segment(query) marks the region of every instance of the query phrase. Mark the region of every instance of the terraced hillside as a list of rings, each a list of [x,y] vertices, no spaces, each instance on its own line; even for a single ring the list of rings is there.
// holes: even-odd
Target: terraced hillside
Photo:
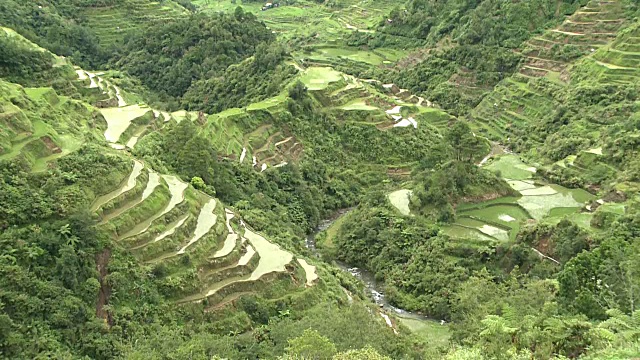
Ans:
[[[318,278],[315,266],[272,243],[246,225],[237,215],[218,200],[204,194],[172,174],[160,173],[147,164],[130,156],[138,139],[163,128],[168,122],[197,121],[197,117],[185,112],[168,113],[151,109],[143,104],[131,104],[128,99],[135,99],[112,82],[106,73],[87,71],[65,64],[66,70],[78,78],[74,81],[82,101],[61,95],[51,88],[26,88],[0,80],[1,115],[0,120],[0,160],[24,161],[32,172],[41,172],[50,167],[59,169],[68,158],[91,143],[111,145],[111,152],[102,150],[107,158],[129,165],[127,169],[112,168],[111,181],[94,181],[99,187],[87,186],[83,191],[85,196],[77,199],[77,206],[82,206],[83,200],[94,199],[89,208],[96,215],[98,231],[111,237],[115,242],[135,255],[141,261],[163,273],[163,277],[157,281],[180,302],[203,301],[212,306],[238,299],[240,295],[255,294],[277,280],[283,286],[273,297],[300,291],[315,284]],[[99,303],[98,313],[106,317],[108,313],[100,308],[108,303],[108,296]],[[23,44],[33,46],[26,39]],[[95,108],[85,101],[94,102]]]
[[[271,243],[263,237],[247,228],[243,221],[231,223],[236,215],[217,200],[204,195],[174,176],[159,174],[135,159],[131,173],[123,179],[121,186],[96,200],[92,207],[99,214],[101,230],[111,234],[116,241],[131,252],[140,260],[153,268],[162,269],[163,277],[158,281],[180,302],[200,301],[206,298],[210,307],[238,293],[255,293],[275,279],[294,277],[290,288],[292,292],[297,285],[303,286],[307,277],[315,279],[315,267],[310,266],[303,269],[290,253]]]
[[[526,43],[522,52],[525,57],[525,61],[520,71],[522,75],[537,77],[549,75],[558,78],[567,79],[566,69],[572,61],[582,56],[590,54],[611,42],[616,36],[617,31],[622,28],[627,20],[623,3],[619,1],[605,1],[593,0],[572,15],[557,28],[547,31],[541,36],[533,38]]]
[[[527,125],[535,123],[539,119],[553,113],[563,102],[567,92],[572,88],[571,82],[576,86],[586,80],[593,81],[597,79],[602,83],[621,84],[634,78],[636,70],[633,66],[632,54],[616,53],[616,48],[633,39],[632,28],[625,29],[626,21],[623,4],[616,1],[591,1],[589,5],[573,15],[558,29],[548,31],[541,37],[535,38],[530,41],[523,52],[527,57],[520,73],[504,80],[471,111],[468,117],[478,132],[494,140],[504,141],[512,134],[522,134]],[[608,58],[612,63],[602,62]],[[579,30],[584,32],[569,32]]]
[[[405,89],[400,89],[392,84],[383,84],[378,81],[360,79],[326,67],[312,66],[305,68],[295,64],[299,71],[298,76],[291,80],[285,90],[277,96],[255,103],[243,108],[232,108],[213,115],[191,114],[190,118],[204,125],[202,131],[219,153],[228,158],[241,163],[249,163],[258,171],[263,171],[271,167],[280,167],[299,160],[303,154],[304,144],[289,127],[274,124],[275,119],[288,113],[287,105],[290,100],[287,94],[297,81],[301,82],[324,110],[340,119],[346,124],[374,127],[382,131],[405,127],[414,128],[421,126],[444,129],[451,117],[444,112],[434,107],[428,100],[411,94]]]
[[[636,82],[639,75],[640,67],[640,52],[636,51],[640,49],[640,31],[636,23],[623,32],[613,41],[605,47],[598,51],[590,58],[586,59],[590,72],[589,75],[601,82],[606,83],[620,85],[628,85]]]
[[[222,11],[227,12],[233,12],[237,6],[241,6],[246,11],[254,13],[258,18],[266,23],[271,29],[285,37],[290,37],[297,34],[310,35],[317,35],[320,42],[331,42],[341,35],[354,31],[374,31],[380,19],[392,9],[400,4],[387,0],[376,1],[368,0],[363,1],[351,0],[342,1],[330,7],[323,6],[313,1],[304,0],[293,3],[281,3],[279,7],[273,8],[262,12],[263,3],[250,1],[242,2],[195,0],[195,4],[206,10],[216,12]],[[304,29],[299,24],[305,24]]]
[[[22,158],[28,162],[32,171],[40,172],[46,169],[48,163],[79,149],[83,144],[97,138],[100,130],[105,128],[104,121],[99,114],[97,109],[69,96],[62,95],[51,87],[40,87],[36,88],[26,87],[0,80],[0,90],[2,97],[0,124],[0,159],[7,160]],[[62,78],[75,76],[73,69],[64,58],[58,57],[30,42],[11,30],[2,28],[0,34],[5,34],[15,40],[23,47],[48,54],[53,61],[48,69],[41,69],[42,73],[48,72],[55,73]],[[72,121],[62,121],[64,117]],[[68,91],[63,87],[62,92]]]
[[[100,41],[101,46],[107,48],[116,44],[121,44],[125,35],[129,32],[134,31],[142,26],[154,22],[165,22],[170,21],[176,17],[185,16],[188,12],[185,8],[170,0],[159,1],[145,0],[130,0],[120,4],[109,6],[96,6],[86,7],[82,13],[87,20],[87,26],[94,31]]]
[[[483,164],[488,170],[501,174],[505,181],[517,192],[517,196],[500,197],[492,200],[459,204],[456,208],[456,220],[449,225],[442,227],[442,232],[456,241],[460,247],[469,246],[485,246],[497,243],[508,243],[514,241],[522,226],[538,222],[554,224],[565,218],[569,217],[586,229],[591,229],[590,221],[593,216],[590,204],[596,200],[595,196],[582,189],[571,189],[555,184],[550,184],[534,178],[537,169],[522,162],[516,155],[505,153],[495,153],[487,166]],[[389,202],[404,216],[412,215],[409,206],[409,201],[412,191],[403,189],[388,194]]]
[[[518,161],[507,160],[511,156],[501,157],[487,168],[498,171],[523,197],[516,199],[507,199],[460,207],[458,223],[475,231],[485,226],[479,220],[508,232],[481,235],[513,239],[519,228],[511,225],[531,221],[555,224],[566,217],[588,231],[596,231],[593,219],[605,213],[618,213],[624,199],[615,195],[638,187],[629,172],[620,152],[620,145],[636,137],[620,131],[636,116],[636,95],[625,97],[625,93],[635,91],[638,67],[634,53],[637,25],[626,20],[623,3],[614,1],[593,2],[573,15],[561,27],[529,42],[529,50],[534,50],[519,73],[503,81],[467,116],[475,132],[524,154],[538,168],[533,171],[569,187],[586,189],[593,194],[597,192],[609,200],[597,199],[579,189],[568,191],[555,185],[541,187],[530,182],[532,174]],[[616,100],[592,101],[587,94],[607,94]],[[542,46],[543,39],[557,41],[555,45]],[[563,52],[575,54],[560,62],[560,57]],[[501,217],[514,219],[510,221],[500,221]],[[462,234],[459,228],[454,234]]]
[[[640,192],[639,94],[640,26],[628,15],[639,9],[628,0],[532,0],[528,2],[408,0],[405,6],[389,0],[283,1],[271,9],[256,1],[197,0],[200,11],[192,17],[177,1],[109,0],[88,2],[117,6],[85,6],[85,0],[58,0],[56,6],[82,10],[77,19],[97,31],[102,45],[97,60],[74,49],[70,58],[110,70],[86,70],[35,45],[10,30],[0,28],[1,53],[13,55],[0,60],[0,309],[0,351],[12,358],[231,358],[347,358],[338,353],[353,349],[369,360],[379,352],[394,358],[578,358],[602,347],[637,345],[637,336],[626,339],[638,292],[637,206]],[[36,21],[55,38],[56,29],[41,18]],[[144,27],[120,49],[117,45],[126,37]],[[46,3],[33,14],[51,15]],[[515,54],[512,50],[544,29]],[[154,22],[171,24],[163,27],[146,27]]]
[[[95,200],[90,209],[98,214],[100,231],[110,234],[116,242],[132,252],[140,261],[154,268],[161,268],[164,276],[159,281],[180,303],[206,300],[207,306],[217,306],[222,302],[227,303],[237,299],[242,295],[257,293],[273,281],[280,279],[290,279],[291,283],[287,288],[290,293],[305,284],[312,285],[317,278],[316,269],[302,259],[294,260],[294,256],[248,228],[241,219],[238,224],[230,222],[237,216],[217,200],[198,191],[174,175],[158,173],[142,162],[134,159],[131,170],[118,187],[109,191]],[[170,120],[196,121],[197,119],[182,120],[186,114],[176,113],[175,118],[167,113],[152,110],[144,105],[127,105],[119,88],[97,74],[77,69],[78,77],[91,89],[95,89],[110,98],[102,104],[112,104],[116,106],[99,109],[107,124],[104,137],[115,150],[133,149],[138,138],[161,128]]]

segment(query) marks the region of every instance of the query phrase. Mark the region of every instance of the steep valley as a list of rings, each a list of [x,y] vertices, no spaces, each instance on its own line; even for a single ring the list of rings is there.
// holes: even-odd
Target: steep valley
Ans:
[[[640,221],[639,86],[638,3],[630,0],[431,1],[283,0],[266,3],[244,0],[45,0],[27,3],[9,0],[0,9],[0,358],[15,359],[577,359],[633,359],[640,356],[640,328],[636,300],[640,293]]]

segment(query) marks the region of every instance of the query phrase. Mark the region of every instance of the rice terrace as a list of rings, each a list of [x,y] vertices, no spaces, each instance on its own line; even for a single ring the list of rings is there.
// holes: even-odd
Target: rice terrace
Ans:
[[[483,359],[635,359],[639,357],[640,235],[640,4],[632,0],[405,0],[7,0],[0,3],[0,353],[1,359]]]

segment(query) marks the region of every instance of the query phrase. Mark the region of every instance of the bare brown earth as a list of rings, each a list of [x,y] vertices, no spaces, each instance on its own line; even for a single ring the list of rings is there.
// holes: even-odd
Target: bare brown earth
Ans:
[[[54,141],[48,136],[44,136],[40,138],[47,148],[52,153],[61,153],[62,149],[56,145]]]
[[[111,289],[106,281],[106,277],[109,273],[107,268],[111,253],[111,249],[104,249],[102,252],[96,255],[96,264],[99,275],[98,278],[100,285],[96,307],[96,315],[106,321],[109,326],[113,326],[113,319],[111,314],[103,308],[108,304],[111,293]]]

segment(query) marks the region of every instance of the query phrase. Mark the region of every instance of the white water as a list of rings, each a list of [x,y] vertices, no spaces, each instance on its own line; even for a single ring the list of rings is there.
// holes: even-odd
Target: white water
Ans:
[[[247,150],[246,148],[243,148],[240,158],[239,162],[242,163],[246,156]]]
[[[92,73],[88,72],[85,73],[89,76],[90,81],[90,85],[89,88],[98,88],[98,84],[95,82],[94,78],[96,75]]]
[[[397,208],[403,215],[410,215],[410,207],[409,209],[410,197],[413,191],[405,189],[401,189],[393,192],[388,195],[388,197],[393,206]]]
[[[249,276],[245,277],[241,280],[235,281],[218,286],[208,291],[205,297],[209,297],[224,287],[233,283],[247,282],[259,280],[263,276],[269,273],[276,272],[286,272],[286,265],[290,263],[293,258],[292,254],[283,250],[278,246],[266,240],[265,238],[245,227],[245,235],[255,250],[261,256],[257,266]],[[253,254],[250,253],[250,249],[248,246],[247,252],[238,262],[239,265],[246,265]]]
[[[274,146],[274,147],[278,148],[277,147],[291,140],[292,138],[293,137],[289,137],[285,139],[275,143]]]
[[[541,257],[552,261],[553,262],[557,263],[555,264],[560,264],[560,262],[546,255],[545,255],[538,250],[532,247],[531,250],[532,250]]]
[[[210,230],[215,224],[217,220],[217,216],[213,212],[215,209],[217,203],[215,199],[211,199],[208,203],[204,205],[198,217],[194,234],[190,241],[182,248],[176,254],[183,254],[189,246],[196,242]]]
[[[479,167],[483,166],[492,156],[492,154],[490,153],[482,159],[478,164]]]
[[[407,119],[403,119],[395,124],[394,123],[394,127],[405,127],[412,126],[415,128],[417,128],[417,123],[414,118],[411,117]]]
[[[313,286],[315,281],[318,279],[317,270],[315,266],[309,264],[305,259],[299,258],[297,260],[298,262],[305,271],[306,277],[306,286]]]
[[[393,327],[393,325],[389,316],[382,312],[380,312],[381,317],[385,320],[386,324],[390,327],[394,329],[393,330],[395,334],[398,334],[397,330],[394,328]]]
[[[549,195],[553,195],[557,193],[557,191],[551,187],[549,186],[543,186],[537,188],[521,190],[520,193],[524,196],[536,196]]]
[[[138,224],[132,229],[120,237],[123,239],[137,235],[146,232],[154,221],[169,212],[178,204],[184,200],[184,192],[188,185],[180,181],[177,177],[169,175],[162,175],[162,177],[168,185],[171,196],[169,203],[160,214],[155,215]]]
[[[603,155],[602,148],[603,147],[598,147],[600,148],[595,148],[587,150],[587,152],[592,153],[598,155]]]
[[[501,214],[503,215],[499,215],[499,219],[506,222],[511,222],[517,220],[511,216],[506,214]]]
[[[401,106],[395,106],[395,107],[391,109],[386,111],[386,113],[391,115],[392,114],[399,114],[401,109]]]
[[[285,160],[284,162],[278,164],[273,167],[275,168],[279,168],[287,165],[288,164]]]
[[[171,175],[162,175],[163,179],[165,180],[168,185],[171,196],[170,202],[160,216],[161,216],[167,213],[184,200],[185,196],[185,191],[188,187],[187,183],[181,181],[178,177]]]
[[[226,256],[232,252],[236,244],[238,236],[233,230],[230,224],[230,220],[234,217],[234,213],[230,213],[228,209],[225,210],[226,224],[229,233],[226,238],[222,248],[215,253],[214,252],[213,258],[217,258]]]
[[[104,94],[108,93],[105,91],[108,90],[108,86],[106,82],[101,77],[97,77],[97,83],[99,88],[103,90],[103,94]]]
[[[234,233],[234,234],[229,233],[226,238],[222,248],[215,253],[214,252],[213,258],[218,258],[226,256],[230,254],[233,250],[235,246],[238,235]]]
[[[132,171],[129,176],[125,185],[121,188],[107,194],[99,197],[95,200],[94,204],[91,208],[92,211],[94,211],[101,206],[122,194],[134,188],[136,184],[137,178],[141,173],[145,165],[141,162],[134,159],[134,165]]]
[[[189,216],[188,214],[181,219],[173,226],[164,232],[158,235],[154,240],[154,242],[160,241],[161,240],[173,234],[177,229],[178,228],[182,226]]]
[[[487,235],[492,236],[500,240],[504,240],[508,239],[508,233],[507,231],[500,228],[485,224],[482,227],[478,228],[481,232]]]
[[[125,146],[126,148],[133,149],[137,143],[138,139],[139,141],[139,136],[132,136],[129,140]]]
[[[412,123],[405,119],[402,120],[397,123],[393,125],[395,126],[393,127],[407,127],[411,125],[411,124]]]
[[[119,108],[110,108],[100,109],[101,114],[103,115],[107,123],[107,129],[104,133],[106,140],[112,143],[116,143],[122,134],[129,126],[132,120],[145,114],[150,109],[146,108],[143,108],[137,105],[130,106]]]
[[[279,246],[270,242],[260,235],[246,228],[245,229],[245,235],[260,256],[260,260],[258,265],[251,275],[249,280],[257,280],[265,274],[273,272],[286,272],[286,267],[285,266],[290,263],[294,256],[290,252],[282,250]]]
[[[118,101],[118,107],[123,107],[127,105],[124,99],[121,95],[120,90],[117,86],[114,85],[113,87],[114,87],[116,93],[116,97]]]
[[[84,70],[79,69],[81,70],[76,70],[77,75],[79,80],[86,80],[88,77],[84,71]]]
[[[137,143],[141,135],[144,133],[145,129],[146,128],[142,128],[133,136],[132,136],[126,144],[126,147],[130,149],[133,149]]]
[[[238,265],[241,266],[246,266],[254,255],[255,255],[256,251],[255,250],[251,245],[247,245],[246,249],[247,251],[238,261]]]
[[[147,186],[143,192],[141,201],[143,201],[151,195],[156,187],[160,185],[160,177],[157,172],[150,171],[149,174],[149,179],[147,185]]]
[[[235,233],[233,229],[230,224],[230,220],[234,218],[235,217],[234,213],[230,210],[229,209],[225,209],[226,225],[227,229],[229,233]]]

